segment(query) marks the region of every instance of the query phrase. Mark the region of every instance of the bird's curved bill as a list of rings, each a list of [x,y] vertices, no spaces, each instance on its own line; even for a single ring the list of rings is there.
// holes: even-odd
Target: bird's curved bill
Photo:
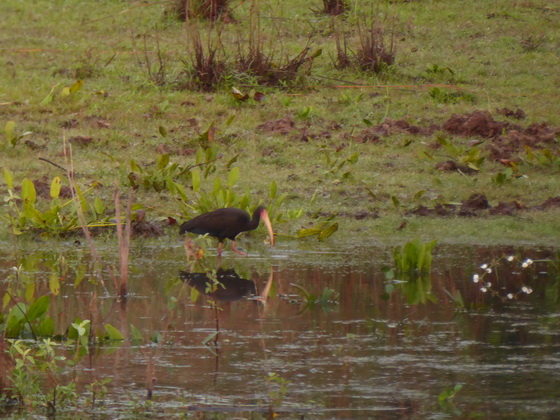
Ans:
[[[274,244],[274,235],[271,223],[268,214],[267,210],[263,210],[261,214],[261,219],[264,223],[268,231],[270,239],[270,245],[273,246]]]

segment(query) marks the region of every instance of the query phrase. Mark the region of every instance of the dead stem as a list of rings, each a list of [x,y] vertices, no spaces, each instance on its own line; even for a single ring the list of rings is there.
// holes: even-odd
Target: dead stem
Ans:
[[[128,197],[124,232],[122,226],[120,210],[120,196],[118,186],[115,189],[115,203],[116,219],[117,233],[119,244],[120,274],[120,283],[118,289],[118,296],[122,299],[126,298],[127,290],[128,271],[131,229],[131,218],[132,196],[132,191],[129,191]]]
[[[106,293],[109,293],[103,279],[103,275],[101,271],[102,261],[93,242],[82,208],[80,199],[74,177],[73,157],[71,144],[67,144],[66,135],[64,131],[63,136],[63,149],[64,157],[67,168],[67,176],[70,186],[73,201],[77,202],[76,210],[80,224],[80,226],[85,236],[94,262],[94,269],[97,273],[97,276],[103,287]]]

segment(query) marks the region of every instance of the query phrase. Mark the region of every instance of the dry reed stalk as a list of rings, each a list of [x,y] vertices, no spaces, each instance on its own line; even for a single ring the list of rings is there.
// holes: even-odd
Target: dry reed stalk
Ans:
[[[130,190],[128,195],[124,233],[121,220],[120,203],[120,199],[118,187],[115,188],[115,205],[117,234],[119,243],[120,279],[118,290],[118,296],[122,299],[126,298],[127,290],[128,272],[131,230],[131,217],[132,197],[132,193]]]
[[[106,293],[108,293],[108,290],[103,279],[103,275],[100,267],[102,266],[102,261],[93,242],[82,208],[80,199],[74,177],[74,171],[73,160],[72,145],[67,143],[65,132],[63,135],[63,151],[67,169],[67,176],[70,186],[73,201],[77,202],[77,206],[76,209],[81,228],[85,236],[94,262],[94,269],[97,273],[97,275]]]

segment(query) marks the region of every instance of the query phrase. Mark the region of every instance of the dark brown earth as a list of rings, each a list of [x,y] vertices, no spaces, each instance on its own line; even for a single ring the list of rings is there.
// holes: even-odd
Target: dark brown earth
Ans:
[[[527,210],[543,210],[555,207],[560,207],[560,196],[550,198],[541,204],[533,207],[526,207],[522,202],[515,200],[508,202],[500,202],[495,206],[491,206],[484,194],[476,193],[460,203],[462,205],[445,204],[447,205],[438,204],[431,208],[421,205],[412,210],[408,211],[407,214],[421,216],[447,216],[456,215],[464,217],[478,217],[486,214],[493,215],[515,215],[517,212]]]
[[[388,136],[395,134],[409,134],[426,136],[430,135],[439,128],[436,124],[426,128],[410,124],[404,120],[394,120],[387,117],[383,123],[373,126],[361,131],[356,135],[354,137],[354,141],[361,143],[375,143],[379,141],[381,137]]]
[[[290,117],[286,117],[278,120],[268,121],[256,127],[258,130],[270,133],[275,133],[284,135],[288,134],[295,129],[295,124],[294,120]]]

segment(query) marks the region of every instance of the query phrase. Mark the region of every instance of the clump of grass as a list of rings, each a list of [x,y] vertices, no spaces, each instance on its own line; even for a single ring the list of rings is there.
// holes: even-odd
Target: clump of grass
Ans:
[[[140,67],[143,68],[147,75],[149,80],[159,86],[164,86],[167,82],[166,73],[167,75],[167,61],[160,47],[159,39],[156,35],[156,47],[155,58],[151,56],[150,52],[148,50],[148,46],[147,35],[143,35],[143,42],[141,54],[134,48],[137,61]]]
[[[348,5],[346,0],[323,0],[323,12],[326,14],[336,16],[345,13]]]
[[[380,73],[384,71],[390,66],[394,64],[396,55],[396,44],[394,32],[388,35],[383,27],[372,22],[368,28],[359,25],[358,34],[360,45],[355,58],[360,68],[364,71],[368,71],[376,73]]]
[[[173,10],[179,19],[185,21],[191,18],[200,18],[212,21],[222,20],[223,21],[232,21],[231,11],[229,5],[229,0],[176,0],[173,6]]]
[[[191,79],[191,87],[197,90],[208,91],[212,91],[223,82],[227,74],[228,66],[221,40],[221,28],[210,29],[205,42],[203,41],[200,30],[196,27],[192,27],[189,32],[191,41],[192,51],[190,59],[190,63],[186,63],[189,68],[188,72]]]
[[[390,33],[382,26],[373,20],[366,29],[363,24],[358,24],[358,45],[355,51],[349,47],[348,39],[346,34],[342,35],[335,30],[335,38],[337,54],[336,59],[334,64],[336,68],[341,69],[352,67],[356,67],[366,72],[381,73],[385,71],[394,64],[396,56],[396,41],[394,31]]]
[[[310,73],[314,59],[321,54],[321,50],[317,50],[311,54],[311,40],[309,40],[304,48],[297,54],[291,58],[287,55],[284,59],[277,59],[277,52],[279,48],[273,44],[268,50],[265,46],[265,37],[260,25],[260,13],[256,7],[251,7],[250,24],[247,47],[244,49],[240,36],[238,36],[237,47],[237,53],[235,59],[235,67],[237,72],[249,75],[256,78],[257,82],[261,84],[273,86],[281,85],[298,80]]]

